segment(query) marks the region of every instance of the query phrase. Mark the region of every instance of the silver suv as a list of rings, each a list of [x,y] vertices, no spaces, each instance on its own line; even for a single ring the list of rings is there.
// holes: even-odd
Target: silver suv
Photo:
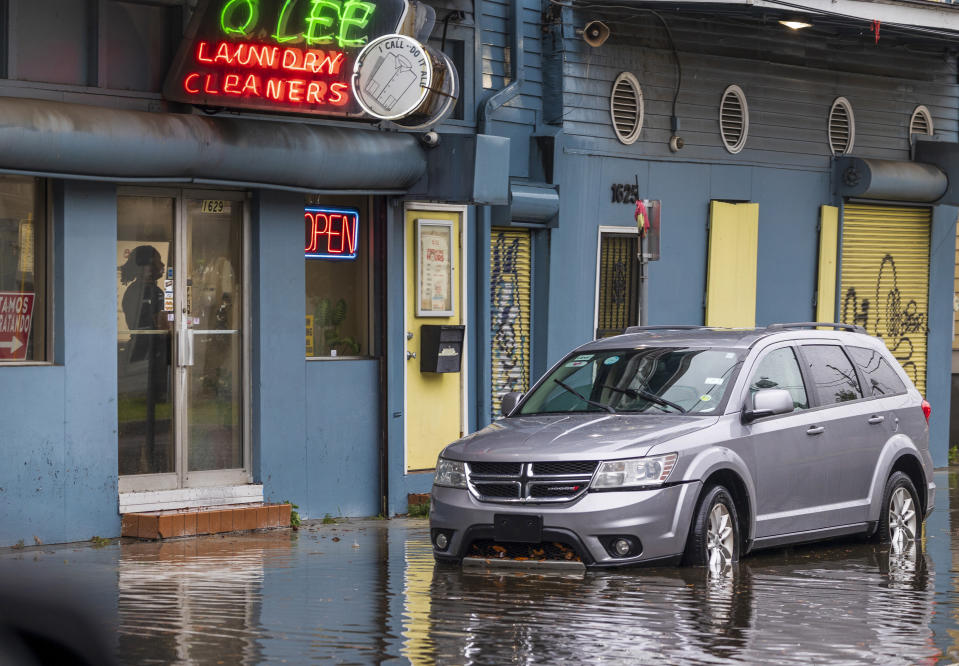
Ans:
[[[446,447],[438,460],[432,492],[431,539],[436,560],[457,562],[467,557],[581,561],[590,568],[676,561],[720,570],[755,549],[857,534],[872,536],[903,549],[919,538],[923,521],[934,508],[933,465],[927,444],[930,407],[882,342],[851,325],[808,322],[745,331],[696,327],[634,327],[622,335],[582,345],[557,364],[526,394],[507,394],[503,400],[504,418]]]

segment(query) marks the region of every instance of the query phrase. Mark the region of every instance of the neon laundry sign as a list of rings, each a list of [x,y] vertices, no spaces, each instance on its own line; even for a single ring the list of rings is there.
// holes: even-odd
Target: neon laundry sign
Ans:
[[[357,248],[359,213],[357,209],[321,207],[305,207],[305,256],[309,259],[355,259],[357,255]]]
[[[237,107],[339,116],[361,116],[364,110],[352,99],[349,80],[356,55],[371,39],[397,31],[407,12],[406,0],[201,0],[165,83],[164,95],[171,100],[212,107]]]

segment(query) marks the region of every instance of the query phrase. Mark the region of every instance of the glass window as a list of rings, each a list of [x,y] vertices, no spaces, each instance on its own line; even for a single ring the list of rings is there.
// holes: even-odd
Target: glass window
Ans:
[[[348,357],[371,356],[370,331],[371,284],[370,279],[370,206],[367,198],[325,197],[309,198],[305,209],[306,357]]]
[[[763,357],[753,374],[749,384],[750,398],[759,390],[776,388],[787,390],[792,395],[794,409],[808,409],[808,399],[801,373],[794,351],[789,346],[774,350]]]
[[[46,287],[47,283],[46,262],[47,233],[45,203],[46,198],[44,182],[38,178],[14,176],[0,176],[0,362],[47,360],[47,310]]]
[[[100,54],[99,59],[100,77],[99,86],[114,89],[159,92],[181,32],[180,7],[164,7],[113,1],[100,4],[99,11],[100,28],[99,36]]]
[[[177,270],[174,236],[176,201],[173,197],[119,196],[117,202],[117,355],[118,469],[120,475],[171,473],[176,470],[174,393],[177,387],[173,374],[173,279]]]
[[[741,359],[739,350],[649,347],[640,349],[605,350],[589,353],[574,353],[558,366],[530,396],[521,410],[521,414],[598,411],[707,414],[718,411]]]
[[[815,388],[820,404],[827,404],[838,403],[862,398],[862,393],[855,370],[840,346],[832,345],[807,345],[802,348],[803,355],[808,363]]]
[[[847,347],[850,356],[865,376],[867,392],[874,396],[893,395],[905,393],[907,388],[895,371],[887,362],[879,351],[858,347]]]
[[[10,76],[18,80],[78,85],[95,85],[90,59],[92,35],[96,35],[96,31],[88,28],[95,12],[96,5],[88,2],[63,2],[59,0],[12,0],[10,4],[10,30],[13,36],[10,60]]]

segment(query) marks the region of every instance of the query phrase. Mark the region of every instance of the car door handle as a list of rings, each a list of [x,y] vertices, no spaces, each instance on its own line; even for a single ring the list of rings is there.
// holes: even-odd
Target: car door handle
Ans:
[[[880,415],[875,415],[870,418],[866,421],[870,424],[879,424],[883,422],[884,420],[884,416]]]
[[[823,433],[825,429],[824,426],[812,426],[807,429],[806,434],[809,435],[817,435]]]

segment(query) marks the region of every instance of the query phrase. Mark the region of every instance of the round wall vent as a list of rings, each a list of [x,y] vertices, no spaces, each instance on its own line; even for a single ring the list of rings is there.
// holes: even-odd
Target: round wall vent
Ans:
[[[627,145],[634,143],[638,138],[643,125],[644,115],[644,100],[641,88],[638,81],[634,75],[628,72],[622,72],[617,77],[614,83],[610,100],[610,110],[612,123],[617,137],[620,142]]]
[[[909,127],[910,138],[914,134],[920,134],[932,136],[934,132],[933,120],[930,111],[923,105],[918,105],[915,109],[911,117]]]
[[[722,141],[729,152],[735,154],[741,151],[746,143],[749,126],[749,115],[747,102],[744,93],[740,87],[735,85],[729,85],[723,94],[720,106],[720,128]]]
[[[855,133],[855,120],[851,103],[844,97],[839,97],[833,102],[828,119],[828,136],[830,149],[833,155],[842,155],[851,153],[854,147]]]

